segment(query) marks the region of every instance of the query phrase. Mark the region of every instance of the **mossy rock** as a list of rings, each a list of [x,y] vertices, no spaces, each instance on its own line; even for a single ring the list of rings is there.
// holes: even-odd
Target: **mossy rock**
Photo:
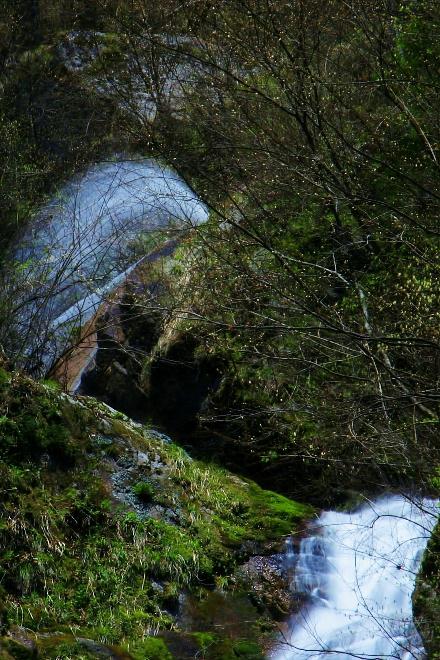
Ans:
[[[302,518],[311,515],[311,508],[291,501],[213,465],[190,459],[183,450],[97,401],[84,397],[75,399],[16,374],[9,375],[0,391],[0,548],[0,578],[3,586],[4,620],[7,627],[18,623],[30,630],[54,632],[64,629],[108,646],[138,643],[149,629],[167,629],[173,624],[179,593],[223,581],[259,546],[278,540],[284,535],[295,531]],[[151,641],[151,654],[159,642]]]
[[[80,637],[76,637],[70,633],[57,633],[44,633],[40,635],[36,634],[36,639],[38,651],[38,658],[53,660],[93,660],[97,659],[104,660],[132,660],[132,656],[122,648],[105,646],[106,645],[87,638]]]
[[[14,658],[14,660],[35,660],[38,656],[36,648],[29,647],[17,641],[13,640],[6,640],[3,644],[4,649],[11,658]]]
[[[130,647],[130,654],[133,660],[173,660],[173,656],[168,649],[164,640],[159,637],[150,637],[135,644]]]
[[[0,644],[0,660],[14,660],[13,657],[8,651],[6,647],[6,646],[1,643]]]
[[[240,658],[244,660],[264,660],[264,656],[258,644],[254,642],[244,641],[239,641],[234,644],[232,648],[233,655],[232,657]]]
[[[206,660],[264,660],[264,655],[261,647],[256,641],[249,639],[237,639],[221,632],[220,630],[215,633],[202,632],[184,633],[168,633],[166,639],[167,647],[172,654],[163,658],[175,658],[181,660],[192,660],[196,657],[204,658]]]
[[[46,645],[46,647],[40,652],[39,657],[43,658],[47,658],[47,660],[70,660],[74,658],[76,660],[96,660],[97,657],[103,658],[104,656],[89,652],[80,642],[70,641],[58,642],[51,646]]]
[[[413,606],[415,621],[423,640],[425,648],[431,660],[440,660],[440,523],[438,523],[433,532],[426,548],[419,573],[417,577],[415,590],[413,596]]]

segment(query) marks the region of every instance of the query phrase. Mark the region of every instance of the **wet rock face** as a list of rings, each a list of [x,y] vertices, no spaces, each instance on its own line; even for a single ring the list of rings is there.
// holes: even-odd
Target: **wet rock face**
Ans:
[[[211,394],[217,390],[222,378],[222,367],[217,360],[200,354],[199,339],[190,333],[176,332],[167,340],[164,331],[169,313],[169,292],[166,278],[148,267],[154,262],[162,259],[169,260],[178,243],[178,239],[170,241],[147,257],[145,268],[136,269],[128,275],[124,285],[96,318],[97,351],[89,369],[83,374],[79,393],[95,396],[111,406],[140,421],[151,419],[173,432],[186,432],[198,429],[198,415],[208,403]]]
[[[82,379],[80,393],[96,396],[113,407],[136,419],[144,421],[148,418],[148,398],[139,385],[141,364],[138,356],[140,352],[145,353],[150,349],[159,336],[160,318],[152,315],[140,315],[130,301],[130,297],[127,293],[121,300],[109,306],[107,312],[97,321],[97,337],[98,349],[94,362]]]
[[[263,660],[264,656],[260,645],[262,640],[261,615],[257,608],[250,600],[246,594],[236,590],[231,591],[216,590],[205,592],[201,598],[196,598],[187,593],[183,599],[180,615],[178,621],[179,626],[184,632],[167,632],[162,633],[174,657],[183,660],[190,660],[196,657],[212,658],[212,660],[226,660],[238,658],[245,660]],[[197,654],[196,645],[200,646]]]
[[[119,359],[110,360],[108,355],[106,356],[108,363],[106,366],[99,363],[97,367],[87,374],[83,379],[80,394],[93,395],[114,408],[121,411],[135,419],[141,421],[146,421],[147,417],[148,403],[146,396],[138,386],[136,375],[121,363]],[[100,362],[100,355],[98,359]]]
[[[133,418],[142,421],[152,418],[169,430],[175,432],[192,432],[198,427],[198,415],[205,405],[211,393],[217,389],[221,379],[220,365],[208,358],[194,356],[198,345],[196,338],[181,335],[163,352],[153,350],[161,332],[162,318],[160,314],[149,315],[127,311],[127,303],[122,303],[114,306],[99,322],[98,335],[98,350],[93,368],[83,376],[80,393],[95,396]],[[142,368],[145,357],[150,351],[152,356],[147,358],[148,369]]]
[[[195,358],[195,352],[198,345],[196,339],[188,335],[181,337],[170,346],[165,354],[157,355],[151,362],[147,379],[144,379],[144,386],[149,395],[150,405],[166,428],[179,431],[193,431],[197,425],[197,416],[203,407],[210,394],[218,387],[221,377],[218,365],[207,358]]]
[[[289,579],[285,567],[282,554],[268,556],[254,556],[238,570],[237,577],[240,584],[248,593],[253,601],[260,610],[268,612],[270,616],[278,620],[285,618],[291,611],[294,604],[294,597],[290,589]]]

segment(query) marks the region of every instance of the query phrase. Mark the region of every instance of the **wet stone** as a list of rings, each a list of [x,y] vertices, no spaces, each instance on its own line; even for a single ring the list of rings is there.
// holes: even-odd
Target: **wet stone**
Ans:
[[[278,619],[285,617],[288,612],[292,609],[292,603],[293,599],[288,578],[284,569],[282,555],[274,555],[269,557],[259,556],[251,557],[247,563],[240,567],[237,573],[237,578],[259,609],[269,611],[272,616]]]
[[[137,465],[140,466],[149,465],[150,461],[149,455],[143,452],[139,451],[137,454]]]

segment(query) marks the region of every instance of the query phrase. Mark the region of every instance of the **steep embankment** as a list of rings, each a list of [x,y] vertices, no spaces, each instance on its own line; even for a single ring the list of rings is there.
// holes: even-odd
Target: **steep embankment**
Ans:
[[[165,437],[136,424],[93,399],[73,399],[1,368],[0,375],[1,498],[0,571],[3,606],[1,612],[1,658],[22,657],[28,647],[29,657],[93,657],[100,644],[122,644],[127,651],[105,651],[108,657],[169,657],[164,640],[147,637],[159,630],[175,627],[184,592],[209,593],[216,583],[224,585],[238,563],[267,548],[267,543],[289,533],[308,512],[307,508],[217,468],[194,461]],[[208,635],[210,644],[225,654],[211,657],[231,657],[233,644],[243,644],[246,639],[222,639],[221,631],[217,636]],[[189,635],[197,652],[206,641],[206,636]],[[249,657],[257,657],[257,649],[252,644]]]

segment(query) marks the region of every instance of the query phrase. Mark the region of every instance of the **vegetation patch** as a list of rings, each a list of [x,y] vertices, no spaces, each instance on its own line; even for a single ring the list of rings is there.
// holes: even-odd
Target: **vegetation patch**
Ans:
[[[74,631],[76,637],[89,638],[108,645],[124,642],[130,645],[173,625],[177,594],[185,589],[208,587],[231,572],[244,553],[243,542],[251,540],[261,545],[293,531],[300,520],[312,510],[261,488],[220,468],[191,460],[178,446],[165,443],[145,428],[91,399],[75,400],[18,375],[3,372],[0,403],[1,437],[0,577],[4,606],[2,617],[5,630],[17,624],[40,635],[44,632]],[[146,509],[141,517],[111,486],[122,473],[120,489]],[[162,641],[156,639],[145,642],[157,654]]]

